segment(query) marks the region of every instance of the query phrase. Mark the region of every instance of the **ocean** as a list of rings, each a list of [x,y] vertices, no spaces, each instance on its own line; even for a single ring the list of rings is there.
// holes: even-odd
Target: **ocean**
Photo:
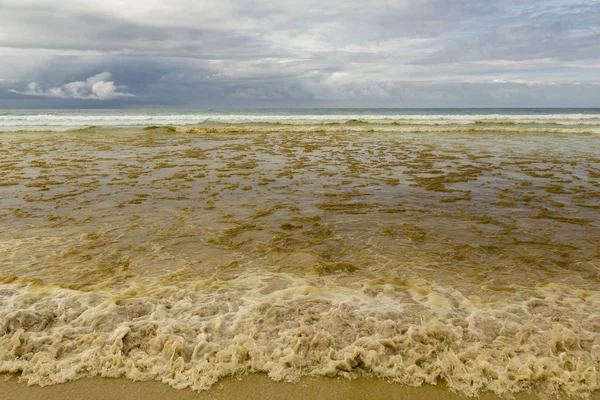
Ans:
[[[488,390],[502,396],[532,390],[536,393],[585,396],[600,388],[600,109],[267,109],[263,110],[0,110],[0,373],[17,375],[28,384],[50,385],[90,376],[123,377],[133,380],[158,380],[176,388],[207,389],[225,377],[264,372],[272,379],[295,382],[306,376],[377,378],[412,386],[445,382],[450,389],[472,397]]]
[[[558,120],[573,121],[581,124],[587,121],[595,125],[600,117],[600,109],[595,108],[583,109],[532,108],[496,109],[492,108],[450,109],[425,109],[421,108],[409,109],[358,109],[308,109],[297,108],[293,109],[253,109],[207,110],[151,109],[112,110],[0,110],[0,131],[62,131],[93,126],[100,127],[142,127],[152,125],[172,125],[179,126],[218,123],[265,122],[284,121],[343,121],[354,120],[383,121],[410,121],[433,122],[456,121],[473,122],[479,120],[501,120],[505,119],[538,122]]]

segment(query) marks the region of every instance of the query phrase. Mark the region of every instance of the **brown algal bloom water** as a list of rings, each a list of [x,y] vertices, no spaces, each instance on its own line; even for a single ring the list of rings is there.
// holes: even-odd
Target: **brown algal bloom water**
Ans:
[[[443,381],[452,389],[470,396],[488,390],[503,395],[533,389],[540,392],[585,395],[600,387],[600,123],[556,120],[530,121],[509,119],[462,122],[450,119],[382,121],[272,121],[188,127],[100,128],[61,132],[3,132],[0,137],[0,372],[19,374],[26,382],[45,385],[96,375],[144,380],[156,379],[178,388],[206,389],[225,376],[265,371],[274,380],[294,381],[303,376],[379,377],[410,385]]]

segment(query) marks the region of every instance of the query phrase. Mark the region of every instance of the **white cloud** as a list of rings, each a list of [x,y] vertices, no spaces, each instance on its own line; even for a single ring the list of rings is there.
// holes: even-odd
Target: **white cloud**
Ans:
[[[98,100],[109,100],[124,97],[135,97],[130,93],[117,91],[120,89],[126,89],[126,86],[116,86],[114,82],[110,80],[112,75],[108,72],[103,72],[85,79],[87,81],[74,81],[61,86],[44,89],[36,82],[30,82],[24,91],[14,90],[10,90],[10,92],[31,96],[48,97],[71,99]]]

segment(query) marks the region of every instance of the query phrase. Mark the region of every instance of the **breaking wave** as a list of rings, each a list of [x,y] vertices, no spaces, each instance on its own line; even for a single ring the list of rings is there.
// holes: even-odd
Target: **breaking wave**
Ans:
[[[600,114],[528,114],[518,115],[496,114],[477,114],[473,115],[459,114],[446,115],[440,114],[405,115],[367,114],[294,115],[228,114],[106,114],[17,114],[0,115],[0,131],[63,131],[88,127],[133,127],[156,126],[183,126],[209,124],[230,123],[305,124],[357,123],[410,125],[451,124],[467,125],[488,124],[543,124],[550,123],[560,125],[600,125]]]

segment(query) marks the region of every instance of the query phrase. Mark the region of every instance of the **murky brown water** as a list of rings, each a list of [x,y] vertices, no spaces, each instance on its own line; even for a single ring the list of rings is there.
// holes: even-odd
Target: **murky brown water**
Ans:
[[[504,394],[529,388],[585,395],[600,386],[600,137],[597,126],[561,122],[529,123],[490,121],[467,126],[447,121],[437,123],[312,122],[288,124],[253,123],[193,128],[118,129],[94,128],[76,132],[0,133],[0,372],[20,372],[30,383],[56,383],[87,375],[124,376],[135,379],[159,379],[176,387],[206,388],[225,375],[263,370],[275,379],[296,379],[303,375],[380,376],[413,385],[445,379],[450,387],[469,395],[485,389]]]

